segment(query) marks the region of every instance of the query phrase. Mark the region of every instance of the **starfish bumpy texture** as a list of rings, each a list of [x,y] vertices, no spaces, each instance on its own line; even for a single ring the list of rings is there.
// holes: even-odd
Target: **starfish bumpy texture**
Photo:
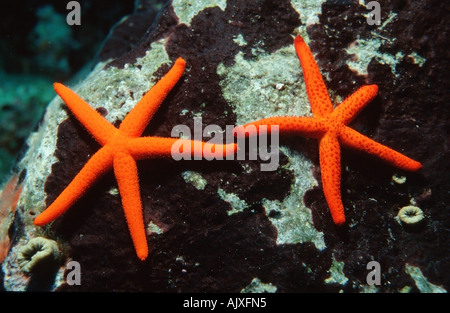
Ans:
[[[66,211],[86,192],[88,188],[106,172],[113,167],[118,186],[126,219],[138,259],[145,260],[148,255],[148,248],[144,224],[140,194],[136,160],[151,158],[167,158],[172,156],[172,144],[182,141],[181,148],[189,146],[191,155],[213,158],[219,156],[223,157],[236,151],[236,144],[220,145],[184,139],[155,137],[140,137],[149,122],[165,98],[181,77],[185,68],[185,61],[179,57],[168,73],[152,87],[126,116],[118,129],[111,124],[70,89],[59,83],[54,84],[55,90],[60,96],[74,115],[102,146],[88,161],[76,176],[51,205],[34,220],[34,224],[40,226],[46,225],[57,218]],[[183,151],[174,151],[183,155]]]
[[[298,35],[293,42],[302,67],[308,97],[313,117],[307,117],[291,116],[266,118],[235,128],[236,136],[253,136],[259,133],[259,125],[279,125],[279,133],[290,135],[299,135],[319,139],[319,161],[321,169],[321,176],[323,189],[334,223],[340,225],[345,224],[345,217],[344,208],[341,197],[340,185],[341,177],[341,158],[340,146],[342,145],[366,152],[381,159],[390,164],[404,170],[415,171],[423,167],[420,163],[359,133],[347,126],[364,107],[368,103],[375,97],[378,91],[378,85],[367,85],[360,88],[334,109],[320,71],[310,50],[302,38]],[[250,125],[257,126],[252,129],[247,127]]]

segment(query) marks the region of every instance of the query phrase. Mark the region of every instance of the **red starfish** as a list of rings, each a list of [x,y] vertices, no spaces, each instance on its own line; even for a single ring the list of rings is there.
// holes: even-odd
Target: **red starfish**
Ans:
[[[148,249],[143,218],[136,161],[147,158],[166,158],[172,156],[172,146],[176,141],[182,147],[191,147],[190,151],[193,156],[216,157],[220,155],[225,156],[236,151],[236,144],[220,145],[175,138],[147,137],[140,137],[142,133],[162,102],[181,77],[185,68],[185,62],[182,58],[178,58],[171,70],[156,84],[152,87],[126,116],[118,129],[111,124],[70,89],[61,84],[55,83],[54,88],[75,116],[103,147],[94,154],[76,176],[51,205],[34,220],[35,225],[42,226],[52,221],[69,209],[102,174],[113,168],[117,181],[128,226],[138,259],[145,260],[148,255]],[[183,154],[183,150],[174,152]]]
[[[404,170],[414,171],[423,167],[420,163],[365,136],[346,126],[350,123],[363,108],[368,103],[375,97],[378,91],[377,85],[367,85],[362,87],[346,99],[334,109],[324,82],[318,67],[310,50],[302,38],[298,35],[293,42],[302,67],[307,93],[309,99],[313,117],[302,117],[294,116],[266,118],[235,128],[236,136],[255,135],[259,132],[259,125],[279,125],[279,132],[283,134],[298,135],[319,139],[319,158],[323,189],[334,223],[338,225],[345,223],[345,214],[341,198],[340,185],[341,175],[340,144],[363,151],[380,158],[388,163]],[[245,128],[250,125],[254,124],[255,128]]]

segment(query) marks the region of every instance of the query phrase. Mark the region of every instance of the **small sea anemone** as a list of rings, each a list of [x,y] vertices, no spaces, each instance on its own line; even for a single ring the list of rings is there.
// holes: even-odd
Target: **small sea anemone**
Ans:
[[[47,271],[56,267],[59,262],[61,258],[61,254],[59,250],[58,244],[53,240],[41,237],[37,237],[32,239],[25,245],[19,249],[18,254],[18,263],[23,272],[30,274],[39,272],[43,271]]]
[[[411,205],[409,205],[400,209],[397,216],[403,226],[407,230],[416,230],[419,228],[418,227],[422,226],[425,219],[424,213],[423,212],[419,207]]]

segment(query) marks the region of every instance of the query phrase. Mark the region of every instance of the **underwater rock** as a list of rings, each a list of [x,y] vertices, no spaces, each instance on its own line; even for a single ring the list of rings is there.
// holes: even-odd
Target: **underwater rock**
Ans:
[[[334,103],[338,103],[364,84],[379,84],[379,94],[356,118],[351,127],[373,139],[420,161],[425,167],[418,173],[404,173],[367,156],[346,150],[342,154],[342,195],[348,221],[346,227],[334,226],[322,191],[316,141],[300,138],[280,138],[279,165],[275,171],[260,171],[263,160],[192,161],[144,160],[138,162],[143,215],[148,232],[149,255],[145,263],[136,258],[124,216],[120,198],[112,171],[107,173],[63,215],[45,228],[34,227],[32,220],[54,201],[100,146],[67,110],[59,96],[50,102],[39,127],[27,140],[28,149],[17,164],[17,172],[24,171],[23,190],[17,205],[16,216],[21,222],[14,231],[17,237],[51,231],[68,246],[66,256],[80,264],[83,279],[81,285],[69,285],[62,280],[57,291],[231,292],[269,290],[279,292],[380,292],[421,291],[405,269],[406,263],[419,267],[424,280],[445,290],[450,287],[449,257],[441,253],[449,243],[449,208],[442,205],[449,202],[448,125],[448,84],[444,73],[448,63],[444,34],[447,30],[445,3],[404,1],[395,6],[381,0],[381,25],[369,25],[366,19],[369,9],[360,1],[315,1],[313,6],[302,0],[203,1],[191,6],[192,1],[175,0],[164,7],[153,24],[138,39],[113,50],[122,37],[113,36],[104,57],[84,80],[70,87],[116,127],[141,97],[167,72],[177,57],[185,58],[187,67],[180,81],[167,97],[143,134],[169,137],[174,126],[182,124],[194,129],[194,117],[201,117],[203,125],[227,126],[274,115],[310,115],[300,64],[296,60],[292,39],[300,33],[307,41],[321,70]],[[420,234],[405,232],[395,219],[398,209],[413,201],[425,211],[427,222]],[[381,285],[367,285],[367,264],[373,260],[381,265]],[[407,177],[402,185],[392,181],[393,175]],[[13,264],[14,255],[9,253],[2,267]],[[13,278],[13,274],[4,277],[4,286]]]

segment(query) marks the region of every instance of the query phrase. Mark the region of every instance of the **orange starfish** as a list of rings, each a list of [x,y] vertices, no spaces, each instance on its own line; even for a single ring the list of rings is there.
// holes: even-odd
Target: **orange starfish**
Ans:
[[[181,77],[185,68],[185,61],[179,57],[168,73],[152,87],[126,116],[118,129],[111,124],[70,89],[59,83],[54,84],[55,90],[64,101],[75,116],[103,147],[94,154],[76,176],[51,205],[34,220],[35,225],[42,226],[52,221],[69,209],[101,175],[113,167],[118,186],[126,219],[138,259],[145,260],[148,255],[148,249],[143,218],[136,161],[147,158],[162,158],[171,157],[172,146],[176,141],[182,147],[189,147],[193,156],[217,157],[219,155],[225,156],[236,151],[236,144],[221,145],[176,138],[148,137],[140,137],[142,133],[162,102]],[[183,154],[183,150],[173,152]]]
[[[322,184],[325,197],[335,224],[340,225],[345,224],[345,214],[341,198],[340,185],[341,175],[340,144],[363,151],[380,158],[388,163],[404,170],[413,171],[420,169],[422,165],[400,153],[385,146],[357,132],[345,125],[351,122],[367,103],[375,97],[378,91],[377,85],[367,85],[362,87],[346,99],[334,109],[324,82],[318,67],[310,50],[302,38],[298,35],[293,42],[302,67],[307,93],[309,99],[313,117],[302,117],[294,116],[266,118],[235,128],[236,136],[255,135],[259,132],[259,125],[279,125],[279,132],[283,134],[298,135],[319,139],[319,161],[321,169]],[[245,129],[250,125],[254,124],[255,128]]]

